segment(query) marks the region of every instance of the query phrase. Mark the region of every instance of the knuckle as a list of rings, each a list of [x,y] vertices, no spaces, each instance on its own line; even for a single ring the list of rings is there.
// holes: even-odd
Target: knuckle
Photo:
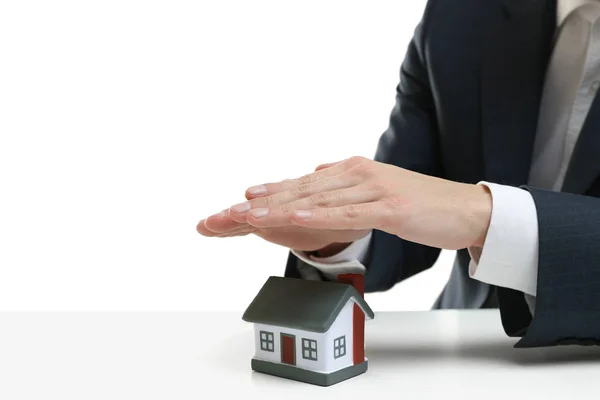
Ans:
[[[300,177],[299,180],[300,186],[309,184],[314,182],[315,180],[315,179],[314,175],[310,174]]]
[[[297,197],[301,198],[311,194],[311,185],[307,183],[308,184],[301,184],[296,187],[293,192],[294,196]]]
[[[377,180],[375,181],[374,181],[369,184],[367,189],[375,194],[381,194],[386,192],[388,187],[386,183],[382,181],[378,180]]]
[[[332,210],[330,209],[325,209],[324,216],[324,218],[329,220],[333,220],[335,216]]]
[[[354,156],[348,159],[348,163],[351,165],[358,165],[363,163],[367,160],[365,157],[361,156]]]
[[[367,163],[361,163],[356,165],[350,170],[353,176],[359,177],[363,179],[368,178],[371,174],[371,168],[369,164]]]
[[[320,192],[315,194],[310,197],[310,202],[311,202],[313,206],[320,207],[326,207],[330,205],[331,204],[332,196],[329,194],[325,192]]]
[[[272,196],[267,196],[262,199],[264,203],[265,206],[270,207],[274,204],[274,197]],[[256,202],[251,202],[254,209],[254,207]]]
[[[350,205],[346,207],[345,208],[343,213],[344,217],[345,218],[351,220],[356,219],[360,214],[360,209],[355,205]]]
[[[282,213],[286,213],[290,212],[290,208],[289,204],[285,203],[284,203],[280,205],[279,208]]]

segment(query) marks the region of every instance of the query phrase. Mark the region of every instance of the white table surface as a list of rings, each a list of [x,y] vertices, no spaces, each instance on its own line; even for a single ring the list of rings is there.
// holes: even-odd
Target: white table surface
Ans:
[[[253,372],[249,367],[253,351],[253,333],[251,325],[240,320],[241,314],[229,313],[0,313],[0,400],[24,399],[145,399],[230,399],[237,395],[251,398],[316,399],[426,399],[452,398],[459,399],[591,399],[600,397],[600,348],[572,346],[537,349],[513,349],[516,340],[504,336],[497,310],[479,311],[448,311],[380,313],[366,325],[368,371],[364,374],[330,387],[320,387]]]

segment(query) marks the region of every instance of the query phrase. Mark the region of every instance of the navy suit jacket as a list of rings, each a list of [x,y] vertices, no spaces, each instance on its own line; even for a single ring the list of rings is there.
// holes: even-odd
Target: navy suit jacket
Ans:
[[[470,183],[486,181],[519,187],[530,192],[536,205],[539,227],[538,289],[535,316],[530,315],[522,293],[504,288],[495,288],[504,329],[509,336],[521,337],[516,347],[533,347],[566,344],[599,344],[600,338],[600,96],[596,97],[579,137],[565,180],[563,192],[558,193],[527,186],[545,71],[552,48],[556,22],[556,0],[429,0],[422,18],[409,45],[400,70],[400,81],[388,128],[381,136],[375,160],[454,181]],[[397,283],[433,266],[441,250],[406,241],[381,231],[374,231],[365,280],[365,292],[388,290]],[[290,254],[285,276],[297,276],[295,256]],[[465,264],[465,251],[459,252]]]

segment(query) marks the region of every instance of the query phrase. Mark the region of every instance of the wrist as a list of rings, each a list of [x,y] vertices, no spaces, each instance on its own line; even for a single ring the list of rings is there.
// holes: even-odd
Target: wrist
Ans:
[[[488,187],[484,185],[469,185],[469,193],[467,197],[466,207],[468,214],[469,227],[471,227],[473,240],[469,247],[483,247],[486,239],[491,219],[492,209],[492,195]]]

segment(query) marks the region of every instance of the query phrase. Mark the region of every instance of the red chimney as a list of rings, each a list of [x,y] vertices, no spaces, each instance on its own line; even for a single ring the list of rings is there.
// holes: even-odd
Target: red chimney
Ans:
[[[353,342],[354,366],[365,361],[364,349],[365,345],[364,337],[365,325],[365,315],[361,308],[356,304],[354,304],[353,313]],[[350,284],[358,291],[360,295],[364,298],[364,275],[360,274],[341,274],[337,277],[339,282]]]
[[[364,297],[364,275],[360,274],[344,273],[346,274],[341,274],[337,276],[337,280],[342,283],[351,284],[360,294],[360,295]]]

